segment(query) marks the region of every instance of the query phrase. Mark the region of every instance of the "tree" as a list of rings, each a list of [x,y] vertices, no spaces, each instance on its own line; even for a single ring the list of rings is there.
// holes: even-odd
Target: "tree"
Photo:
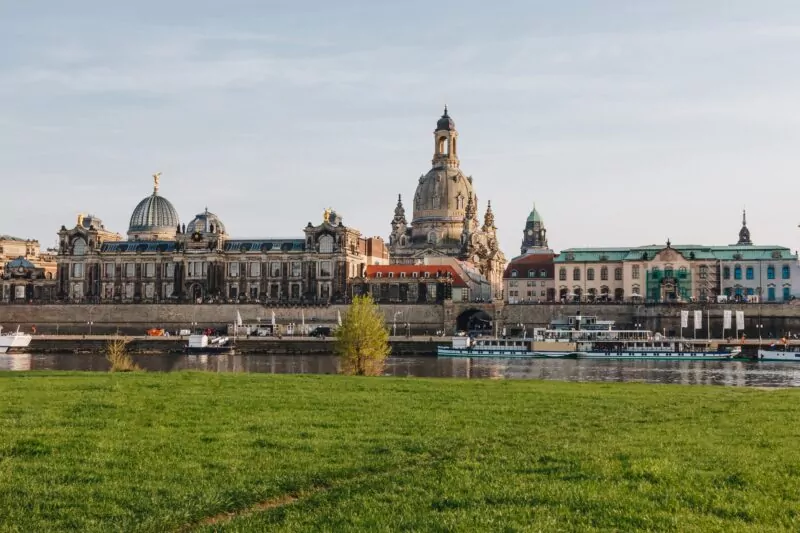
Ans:
[[[341,367],[341,372],[350,375],[381,375],[385,360],[390,353],[391,349],[388,342],[389,334],[385,324],[383,314],[373,300],[370,295],[355,296],[341,325],[336,331],[336,353],[340,357]]]

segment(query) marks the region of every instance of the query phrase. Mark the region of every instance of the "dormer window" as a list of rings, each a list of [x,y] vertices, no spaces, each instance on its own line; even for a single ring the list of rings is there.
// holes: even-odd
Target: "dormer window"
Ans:
[[[512,270],[511,273],[511,277],[514,278],[518,277],[518,271],[516,270]]]
[[[394,278],[394,274],[393,272],[389,272],[388,274],[388,278]]]
[[[375,276],[377,278],[382,278],[382,274],[381,272],[377,272]]]
[[[412,274],[412,278],[416,279],[417,277],[418,279],[418,274],[417,272],[413,272]]]
[[[400,278],[406,278],[406,274],[405,272],[401,272],[400,274]]]
[[[428,272],[424,272],[424,278],[426,278],[426,279],[430,277],[430,273]]]

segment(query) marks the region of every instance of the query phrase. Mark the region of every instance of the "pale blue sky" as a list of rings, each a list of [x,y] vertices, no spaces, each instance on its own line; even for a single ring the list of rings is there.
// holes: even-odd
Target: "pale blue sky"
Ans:
[[[151,173],[163,171],[161,193],[174,203],[185,223],[207,205],[223,219],[232,235],[246,237],[300,235],[307,221],[319,222],[324,207],[333,206],[350,226],[387,239],[397,193],[411,201],[418,177],[430,168],[432,129],[446,102],[459,130],[461,169],[474,176],[482,211],[491,198],[504,252],[517,255],[522,227],[533,201],[546,220],[551,247],[632,246],[663,242],[725,244],[735,241],[744,204],[755,243],[798,247],[797,175],[800,170],[800,3],[793,1],[441,1],[367,2],[140,0],[136,2],[0,0],[0,175],[4,200],[0,215],[0,231],[52,244],[60,225],[74,225],[77,212],[91,212],[104,219],[108,228],[125,233],[132,208],[152,190]]]

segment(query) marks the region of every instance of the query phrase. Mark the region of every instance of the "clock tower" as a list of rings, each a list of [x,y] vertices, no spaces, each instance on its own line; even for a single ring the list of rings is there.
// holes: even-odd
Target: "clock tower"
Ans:
[[[544,225],[544,221],[536,209],[535,204],[527,219],[523,233],[523,238],[521,248],[521,252],[523,255],[537,251],[548,250],[548,244],[546,235],[547,231]]]

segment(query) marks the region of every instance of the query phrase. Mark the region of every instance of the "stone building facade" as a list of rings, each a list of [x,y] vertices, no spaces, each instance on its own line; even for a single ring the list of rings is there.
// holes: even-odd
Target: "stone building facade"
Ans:
[[[521,245],[521,255],[510,260],[503,275],[505,301],[512,304],[554,302],[556,298],[554,267],[555,253],[548,246],[544,221],[534,206],[526,220],[523,230],[523,237]]]
[[[218,216],[206,210],[198,214],[187,224],[181,224],[176,211],[169,201],[158,194],[158,175],[154,192],[134,208],[125,242],[106,231],[97,218],[88,228],[85,220],[71,229],[63,227],[59,233],[58,270],[58,297],[70,301],[107,302],[266,302],[321,303],[346,300],[352,296],[352,280],[362,277],[367,265],[388,263],[388,253],[381,238],[375,237],[365,238],[355,229],[345,226],[341,217],[332,210],[326,210],[319,224],[308,223],[301,237],[290,239],[233,239]]]
[[[584,301],[623,300],[659,302],[719,301],[719,296],[744,301],[779,302],[792,300],[797,295],[793,283],[800,275],[797,256],[786,247],[765,245],[758,246],[751,243],[749,230],[744,219],[737,244],[723,246],[673,245],[668,241],[664,247],[655,245],[630,248],[575,248],[563,250],[555,259],[557,298],[562,301]]]
[[[506,260],[499,246],[491,205],[488,203],[482,226],[478,216],[478,199],[474,189],[473,178],[462,173],[458,156],[458,133],[446,107],[444,113],[437,123],[434,133],[434,152],[431,169],[419,178],[413,201],[413,217],[409,225],[401,196],[399,196],[392,221],[389,248],[392,263],[406,265],[424,264],[426,257],[452,257],[473,263],[490,282],[498,296],[502,291],[502,275]]]
[[[13,303],[36,301],[50,301],[54,299],[56,283],[57,265],[55,254],[51,251],[41,252],[39,242],[35,240],[18,238],[2,234],[0,238],[0,302]]]

